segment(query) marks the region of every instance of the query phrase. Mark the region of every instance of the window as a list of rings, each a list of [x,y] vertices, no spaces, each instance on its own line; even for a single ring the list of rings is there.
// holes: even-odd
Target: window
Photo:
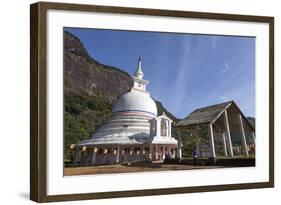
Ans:
[[[161,136],[167,136],[167,124],[168,124],[166,119],[161,119]]]

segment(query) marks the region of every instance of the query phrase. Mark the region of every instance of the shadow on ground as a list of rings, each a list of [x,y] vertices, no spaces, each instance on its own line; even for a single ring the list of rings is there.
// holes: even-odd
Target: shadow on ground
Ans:
[[[136,167],[151,168],[160,168],[162,167],[162,163],[156,163],[140,162],[137,162],[133,163],[123,164],[123,166],[132,167]]]

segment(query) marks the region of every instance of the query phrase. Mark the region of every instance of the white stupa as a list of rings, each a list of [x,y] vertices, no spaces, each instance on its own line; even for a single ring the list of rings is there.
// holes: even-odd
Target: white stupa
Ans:
[[[104,164],[143,160],[163,160],[165,156],[174,157],[176,156],[177,140],[171,136],[171,124],[172,120],[167,117],[164,112],[161,116],[157,116],[157,109],[155,101],[150,96],[149,92],[146,91],[146,85],[150,82],[143,79],[144,75],[141,65],[141,60],[139,58],[137,68],[132,77],[133,81],[133,84],[129,92],[126,93],[118,98],[113,107],[111,119],[98,129],[92,136],[90,140],[82,141],[75,146],[76,148],[74,163],[77,163],[79,157],[77,152],[88,152],[80,155],[80,163],[99,164]]]

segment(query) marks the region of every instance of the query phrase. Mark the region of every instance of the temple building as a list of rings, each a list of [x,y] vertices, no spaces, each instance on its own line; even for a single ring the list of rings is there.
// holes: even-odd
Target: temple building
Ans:
[[[229,157],[242,156],[240,155],[249,156],[255,156],[255,128],[244,115],[234,101],[230,101],[213,105],[197,109],[175,125],[178,134],[178,138],[180,145],[184,141],[194,148],[197,152],[198,157],[208,158]],[[179,153],[181,153],[181,147],[179,147]]]
[[[171,136],[171,128],[172,120],[164,114],[157,116],[157,109],[156,104],[146,89],[146,87],[149,81],[143,79],[144,75],[141,65],[141,61],[139,58],[137,68],[132,77],[133,80],[133,84],[129,92],[126,93],[118,98],[113,107],[111,118],[92,135],[91,139],[82,141],[73,146],[74,153],[73,158],[73,165],[78,163],[95,165],[104,164],[124,163],[133,161],[162,160],[166,157],[173,158],[177,158],[177,153],[178,141]]]

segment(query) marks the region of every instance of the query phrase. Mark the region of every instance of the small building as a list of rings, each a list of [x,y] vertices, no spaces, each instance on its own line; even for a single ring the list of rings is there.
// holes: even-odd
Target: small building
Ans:
[[[179,138],[179,144],[186,142],[196,151],[199,157],[216,158],[216,157],[225,156],[232,157],[242,155],[248,156],[251,155],[255,155],[255,129],[249,122],[234,101],[230,101],[201,108],[195,110],[189,115],[175,125]],[[180,145],[179,150],[179,154],[181,158],[182,149]]]
[[[73,164],[77,165],[78,163],[91,165],[108,164],[121,163],[134,161],[157,160],[162,160],[167,156],[174,158],[176,157],[178,141],[171,136],[171,126],[172,120],[165,115],[165,113],[157,117],[157,109],[155,101],[151,98],[150,94],[146,89],[146,85],[150,82],[143,79],[144,75],[141,66],[141,61],[139,58],[137,69],[132,77],[133,81],[133,84],[129,92],[126,93],[118,98],[113,107],[111,118],[92,135],[91,139],[82,141],[72,146],[73,154]]]

